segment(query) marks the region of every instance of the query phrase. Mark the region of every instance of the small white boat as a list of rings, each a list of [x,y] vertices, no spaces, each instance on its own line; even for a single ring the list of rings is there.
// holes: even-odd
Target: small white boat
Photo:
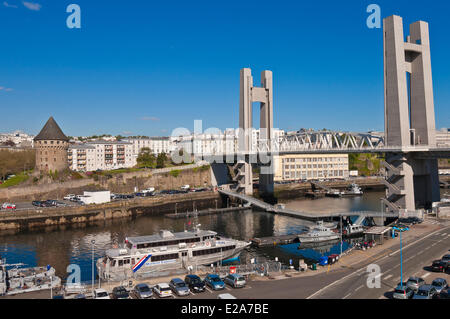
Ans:
[[[55,275],[55,269],[49,266],[43,267],[19,268],[19,266],[23,266],[23,264],[7,264],[5,259],[0,259],[0,295],[11,295],[42,290],[59,287],[61,284],[61,279]],[[14,267],[11,269],[7,270],[7,267]]]
[[[340,237],[337,233],[333,232],[330,228],[326,227],[323,225],[323,221],[318,221],[316,226],[310,232],[303,234],[298,235],[299,242],[302,243],[320,242],[331,241],[339,239]]]

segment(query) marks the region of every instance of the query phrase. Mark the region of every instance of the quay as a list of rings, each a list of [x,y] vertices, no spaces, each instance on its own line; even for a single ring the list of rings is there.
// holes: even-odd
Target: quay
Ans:
[[[36,208],[12,211],[4,214],[0,214],[0,230],[8,230],[17,231],[28,230],[42,227],[66,225],[85,223],[93,223],[106,220],[124,218],[133,218],[142,215],[158,215],[169,214],[177,210],[186,211],[196,208],[203,209],[210,207],[221,205],[221,198],[217,192],[210,191],[197,193],[179,194],[167,196],[159,196],[142,198],[138,198],[108,203],[66,207]]]

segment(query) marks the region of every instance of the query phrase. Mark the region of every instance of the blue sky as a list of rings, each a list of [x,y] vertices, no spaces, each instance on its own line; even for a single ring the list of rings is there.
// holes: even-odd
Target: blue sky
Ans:
[[[366,25],[368,4],[376,3],[380,6],[382,17],[398,14],[404,17],[405,28],[414,21],[423,20],[430,23],[430,30],[436,118],[438,128],[450,126],[450,63],[448,57],[450,50],[448,19],[449,1],[360,1],[185,1],[28,0],[0,0],[0,27],[1,32],[0,69],[0,133],[17,129],[36,134],[52,114],[67,135],[119,134],[148,135],[169,135],[174,128],[185,127],[192,130],[195,118],[203,120],[203,127],[233,128],[238,125],[239,97],[239,71],[244,67],[252,68],[255,83],[259,83],[261,70],[272,70],[274,75],[274,126],[292,131],[302,127],[337,129],[352,131],[383,130],[383,46],[381,29],[369,29]],[[81,29],[68,29],[66,8],[71,2],[81,6]]]

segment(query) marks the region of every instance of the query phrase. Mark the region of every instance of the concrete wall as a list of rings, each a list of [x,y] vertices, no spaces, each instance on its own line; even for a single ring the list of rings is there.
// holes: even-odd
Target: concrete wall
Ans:
[[[32,186],[13,187],[0,189],[0,202],[7,201],[26,201],[50,199],[61,199],[68,194],[83,194],[84,191],[90,191],[109,190],[114,193],[132,193],[135,189],[142,190],[150,187],[154,187],[158,190],[169,189],[178,189],[182,186],[188,184],[193,187],[200,187],[211,185],[211,173],[209,167],[182,166],[180,167],[125,173],[118,174],[109,179],[102,175],[97,182],[92,178],[76,180],[60,183],[57,182]],[[179,175],[176,177],[169,173],[174,170],[180,170]]]

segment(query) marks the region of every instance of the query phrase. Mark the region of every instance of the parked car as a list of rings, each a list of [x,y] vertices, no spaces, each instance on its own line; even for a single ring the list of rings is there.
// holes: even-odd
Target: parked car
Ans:
[[[442,278],[437,278],[432,281],[431,285],[436,289],[437,293],[439,293],[443,290],[449,287],[446,280]]]
[[[189,288],[185,282],[181,279],[179,278],[175,278],[170,281],[169,286],[174,293],[179,296],[185,296],[189,295]]]
[[[432,262],[431,270],[434,272],[444,272],[446,264],[442,261],[440,260],[436,260]]]
[[[65,196],[64,199],[65,200],[71,200],[77,196],[74,194],[69,194]]]
[[[406,285],[411,289],[416,292],[422,286],[426,284],[424,280],[422,278],[414,277],[410,277],[407,282]]]
[[[435,296],[435,299],[450,299],[450,288],[449,288],[442,290],[439,294]]]
[[[449,268],[450,264],[450,254],[446,254],[448,255],[444,255],[441,259],[441,260],[443,263],[445,268]]]
[[[205,290],[205,283],[201,278],[196,275],[187,275],[184,280],[187,285],[192,292],[204,292]]]
[[[134,287],[133,292],[136,298],[139,299],[148,299],[152,298],[153,294],[152,291],[148,285],[144,283],[139,283]]]
[[[225,289],[225,284],[218,275],[214,274],[208,274],[205,278],[205,284],[214,290],[218,290]]]
[[[172,295],[171,289],[167,283],[159,283],[161,284],[157,284],[154,288],[154,292],[161,298],[166,297],[171,297]]]
[[[60,201],[56,201],[55,204],[55,206],[60,207],[66,207],[69,206],[65,203]]]
[[[246,283],[246,282],[245,278],[241,275],[237,274],[230,274],[225,277],[224,282],[234,288],[240,288],[245,287]]]
[[[410,299],[413,297],[414,293],[414,291],[405,284],[401,285],[399,284],[395,289],[393,294],[393,298],[396,299]]]
[[[34,206],[41,207],[41,201],[33,201],[32,204]]]
[[[74,296],[74,299],[86,299],[86,296],[83,294],[78,294]]]
[[[433,299],[433,298],[437,293],[436,288],[431,285],[422,285],[414,295],[412,299]]]
[[[16,209],[16,205],[11,203],[4,203],[1,208],[4,209],[9,209],[7,210],[11,209],[14,210]]]
[[[111,299],[109,295],[106,290],[101,288],[98,288],[94,290],[94,299]]]
[[[217,297],[217,299],[237,299],[236,297],[228,293],[223,293],[225,294],[219,294]]]
[[[130,296],[128,291],[123,286],[113,287],[112,295],[113,299],[130,299]]]

